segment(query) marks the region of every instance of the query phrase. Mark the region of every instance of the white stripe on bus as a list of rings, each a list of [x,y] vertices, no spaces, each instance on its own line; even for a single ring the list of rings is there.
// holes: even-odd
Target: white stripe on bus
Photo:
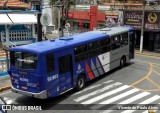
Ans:
[[[125,85],[123,86],[122,86],[118,88],[105,93],[103,93],[103,94],[96,97],[83,102],[80,104],[91,104],[99,100],[109,96],[113,94],[115,94],[126,89],[130,87],[131,86]]]
[[[105,86],[100,89],[96,90],[92,92],[82,96],[76,99],[73,99],[77,102],[81,101],[92,96],[103,92],[117,86],[121,85],[123,83],[116,82],[116,83],[108,85],[109,86]]]

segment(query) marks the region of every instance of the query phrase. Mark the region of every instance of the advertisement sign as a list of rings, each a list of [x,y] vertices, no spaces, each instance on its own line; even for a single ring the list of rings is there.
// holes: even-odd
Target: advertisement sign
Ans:
[[[142,19],[142,11],[125,11],[124,14],[124,25],[129,26],[130,26],[137,29],[141,29]]]
[[[159,24],[160,22],[160,15],[159,17],[160,13],[160,12],[146,12],[145,15],[145,21],[144,19],[145,25],[145,29],[148,30],[159,30],[160,28]]]
[[[112,25],[112,26],[116,24],[117,22],[118,24],[118,15],[105,15],[105,18],[106,26]]]

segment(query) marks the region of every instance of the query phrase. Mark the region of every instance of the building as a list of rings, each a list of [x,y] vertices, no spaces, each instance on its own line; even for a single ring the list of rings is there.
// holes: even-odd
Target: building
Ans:
[[[160,31],[159,33],[160,27],[159,29],[160,23],[160,16],[159,18],[160,8],[158,4],[156,4],[160,1],[155,0],[149,1],[151,0],[146,0],[145,5],[144,5],[144,1],[143,3],[142,0],[99,0],[96,2],[93,0],[87,1],[83,0],[79,0],[81,1],[77,2],[78,5],[72,6],[69,11],[68,15],[69,19],[67,21],[70,25],[70,29],[69,27],[70,32],[74,30],[74,31],[81,32],[87,31],[108,26],[115,26],[120,25],[131,26],[135,28],[137,33],[136,46],[138,49],[140,46],[140,37],[141,33],[142,21],[144,19],[144,37],[143,48],[147,50],[154,51],[159,51],[160,53]],[[145,6],[144,10],[144,18],[141,17],[143,17],[143,5],[144,7]],[[67,14],[63,14],[65,19],[66,15]]]
[[[37,12],[28,10],[26,9],[29,9],[29,4],[27,4],[18,0],[1,0],[0,3],[0,39],[0,49],[2,49],[4,47],[8,47],[25,44],[32,43],[34,40],[35,42],[35,24],[37,24],[37,18],[36,16]]]
[[[20,10],[29,9],[29,4],[23,2],[18,0],[1,0],[0,3],[0,10],[5,10],[3,9],[12,10]]]

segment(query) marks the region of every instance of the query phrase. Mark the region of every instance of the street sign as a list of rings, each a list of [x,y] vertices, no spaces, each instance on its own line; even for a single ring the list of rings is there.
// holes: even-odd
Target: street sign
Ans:
[[[42,14],[42,15],[40,19],[41,24],[44,26],[48,26],[51,22],[51,17],[46,13]]]
[[[70,23],[66,23],[65,26],[66,29],[70,28]]]

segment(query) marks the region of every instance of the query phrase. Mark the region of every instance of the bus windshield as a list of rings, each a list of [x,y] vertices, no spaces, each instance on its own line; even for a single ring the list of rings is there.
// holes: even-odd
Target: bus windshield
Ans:
[[[36,69],[38,60],[38,56],[35,54],[27,52],[13,51],[11,51],[10,54],[11,65],[12,65],[18,68],[25,69]]]

